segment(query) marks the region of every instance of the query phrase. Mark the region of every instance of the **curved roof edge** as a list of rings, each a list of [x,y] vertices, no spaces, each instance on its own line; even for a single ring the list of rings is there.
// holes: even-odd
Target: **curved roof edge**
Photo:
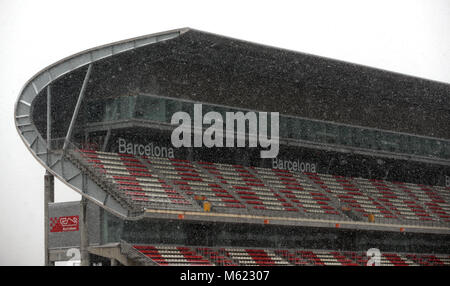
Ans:
[[[36,127],[33,123],[31,115],[32,109],[32,103],[36,96],[50,84],[64,75],[70,72],[105,58],[141,47],[175,38],[189,30],[189,28],[181,28],[147,35],[119,41],[89,49],[83,51],[67,57],[57,62],[46,67],[37,73],[24,84],[15,103],[14,110],[14,120],[16,128],[22,140],[28,149],[40,164],[48,171],[72,189],[96,204],[121,217],[129,219],[139,217],[132,217],[129,211],[112,198],[93,181],[86,176],[82,176],[82,170],[65,157],[62,153],[48,152],[47,144],[47,140],[41,136]]]

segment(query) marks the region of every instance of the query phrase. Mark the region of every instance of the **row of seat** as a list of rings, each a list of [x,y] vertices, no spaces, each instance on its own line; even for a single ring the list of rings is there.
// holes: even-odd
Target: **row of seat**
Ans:
[[[245,208],[244,204],[230,192],[224,188],[221,184],[203,172],[201,170],[195,163],[186,160],[162,158],[145,158],[147,163],[157,172],[169,180],[177,188],[182,192],[196,201],[200,203],[206,201],[210,203],[215,210],[224,212],[228,210],[241,209]]]
[[[300,173],[283,170],[206,162],[195,162],[183,159],[175,159],[152,157],[136,157],[131,155],[87,150],[80,150],[87,163],[107,179],[117,185],[124,197],[145,208],[172,208],[184,210],[201,210],[203,202],[210,202],[213,212],[254,213],[265,215],[298,216],[326,219],[344,220],[355,219],[367,221],[369,216],[373,215],[376,221],[389,223],[402,221],[404,223],[419,221],[423,223],[450,223],[450,189],[448,188],[361,178],[355,178],[316,173]]]
[[[337,218],[341,219],[343,218],[338,210],[331,204],[332,198],[319,188],[316,187],[302,175],[284,170],[276,170],[261,168],[253,168],[254,172],[263,180],[274,189],[277,190],[295,206],[303,210],[303,212],[310,214],[321,215],[330,218]]]
[[[151,259],[158,264],[164,266],[210,266],[216,265],[202,255],[201,255],[194,249],[189,247],[179,246],[160,246],[138,245],[134,245],[135,250],[136,249]]]
[[[238,165],[233,165],[214,163],[209,163],[201,162],[202,168],[206,170],[228,189],[248,208],[254,211],[259,212],[273,211],[286,213],[299,211],[299,208],[290,203],[278,193],[271,188],[248,168]]]
[[[148,207],[150,206],[159,207],[170,208],[174,206],[181,207],[185,207],[193,204],[185,198],[183,194],[177,191],[163,179],[156,174],[152,172],[137,158],[132,155],[86,150],[80,150],[81,154],[84,158],[86,162],[106,179],[116,184],[121,194],[125,199],[130,200],[134,203]]]
[[[272,250],[264,249],[254,249],[232,248],[226,248],[225,250],[229,257],[235,261],[236,261],[238,265],[251,266],[286,266],[290,264],[287,261],[281,257],[275,254]]]
[[[368,266],[369,257],[363,252],[339,251],[331,250],[321,250],[273,249],[253,248],[231,247],[225,248],[221,247],[205,247],[154,245],[134,245],[135,250],[136,249],[160,265],[177,266],[209,265],[228,266]],[[450,255],[436,254],[396,253],[388,252],[390,253],[381,253],[380,260],[380,266],[450,266]]]
[[[437,221],[450,222],[450,217],[449,192],[444,190],[438,191],[429,186],[420,185],[397,182],[390,182],[382,180],[370,180],[358,178],[358,181],[367,188],[367,191],[371,191],[382,201],[393,209],[399,211],[404,218],[408,219],[426,221]]]
[[[309,174],[308,176],[323,189],[338,198],[342,206],[346,207],[354,212],[356,216],[367,217],[371,214],[380,219],[396,219],[397,215],[388,210],[380,203],[374,200],[368,193],[361,190],[350,177],[334,176],[326,174]]]
[[[377,200],[385,205],[393,212],[401,218],[408,220],[435,221],[439,220],[433,217],[432,217],[422,205],[418,196],[412,194],[409,190],[405,189],[401,190],[393,186],[386,182],[379,180],[370,180],[358,179],[358,183],[369,193],[374,196]]]

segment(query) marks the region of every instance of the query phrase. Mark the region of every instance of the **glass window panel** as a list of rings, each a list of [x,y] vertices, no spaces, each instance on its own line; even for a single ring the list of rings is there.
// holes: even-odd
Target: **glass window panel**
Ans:
[[[412,155],[413,154],[420,154],[421,152],[421,147],[420,142],[417,137],[411,136],[409,138],[409,149]]]
[[[297,118],[293,119],[292,118],[291,124],[292,122],[292,128],[291,130],[292,138],[296,139],[300,139],[306,137],[307,139],[308,135],[305,130],[301,120]],[[301,134],[304,133],[306,134]]]
[[[193,104],[189,102],[183,102],[181,103],[182,111],[183,111],[189,114],[192,120],[194,120],[194,113],[193,115],[194,108]]]
[[[432,152],[432,156],[439,157],[441,156],[443,148],[443,146],[442,142],[438,140],[434,140],[434,146]]]
[[[328,124],[330,123],[326,124],[326,142],[330,143],[331,144],[336,144],[340,141],[338,140],[339,134],[339,130],[337,126],[333,124]]]
[[[113,100],[111,99],[107,100],[106,99],[105,105],[105,109],[103,121],[108,121],[112,120],[113,116],[113,114],[116,112],[112,109],[114,109],[114,105],[112,103]]]
[[[449,159],[450,159],[450,142],[445,141],[441,141],[442,148],[441,151],[442,157]]]
[[[440,151],[441,149],[441,145],[439,141],[431,139],[427,139],[423,138],[423,151],[424,155],[429,156],[439,156]]]
[[[161,98],[157,98],[146,96],[139,96],[136,105],[136,118],[165,122],[166,118],[166,112],[165,99]]]
[[[146,98],[143,96],[138,96],[135,107],[135,117],[140,119],[144,119],[146,115],[147,110],[146,107]]]
[[[303,120],[299,121],[299,138],[305,140],[314,141],[316,137],[316,134],[315,134],[313,129],[314,123],[313,121],[306,120]]]
[[[313,128],[314,122],[312,121],[305,120],[302,122],[301,133],[299,134],[300,136],[300,138],[305,140],[314,141],[316,140],[316,136],[315,132]]]
[[[421,143],[421,154],[427,156],[431,155],[433,146],[431,140],[424,138],[419,138],[419,139]]]
[[[182,110],[182,104],[180,101],[169,99],[167,99],[166,102],[166,122],[169,123],[171,122],[171,119],[174,113],[175,113]]]
[[[351,135],[354,148],[355,147],[362,147],[364,146],[362,138],[363,134],[362,133],[362,129],[356,128],[352,128],[351,130],[352,134]]]
[[[280,116],[279,121],[280,119],[279,133],[281,138],[287,138],[291,137],[290,123],[290,118],[284,116]]]
[[[128,119],[132,117],[133,112],[133,108],[135,97],[127,96],[128,97],[120,97],[109,99],[105,102],[105,110],[103,118],[104,121],[107,121],[123,119]]]
[[[326,128],[326,124],[321,122],[313,122],[312,129],[314,134],[315,132],[316,136],[316,139],[317,141],[326,143],[328,139],[327,137]]]
[[[398,144],[399,144],[398,148],[399,152],[404,153],[410,153],[409,144],[409,136],[407,136],[402,134],[398,136]]]
[[[399,135],[392,133],[388,132],[376,131],[377,133],[378,138],[381,138],[377,141],[379,142],[379,147],[381,150],[393,152],[400,152],[401,150],[399,145],[400,137]]]
[[[365,134],[366,138],[366,148],[371,149],[373,149],[376,145],[375,140],[376,142],[375,134],[374,130],[366,130]]]
[[[395,134],[391,143],[391,151],[396,152],[401,152],[401,148],[400,146],[402,138],[401,135],[397,134]]]
[[[120,97],[117,101],[116,99],[117,109],[118,111],[119,109],[118,118],[116,119],[128,119],[132,118],[133,110],[134,97],[128,96],[124,97]]]
[[[376,150],[384,150],[384,149],[386,142],[385,134],[386,133],[375,130],[373,132],[373,141],[372,148]]]
[[[338,139],[338,143],[342,145],[352,145],[351,134],[351,129],[346,126],[338,126],[338,132],[339,136]]]

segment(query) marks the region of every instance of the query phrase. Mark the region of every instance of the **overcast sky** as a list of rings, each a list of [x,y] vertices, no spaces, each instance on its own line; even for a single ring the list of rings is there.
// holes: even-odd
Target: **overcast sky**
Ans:
[[[43,68],[63,58],[83,50],[119,40],[182,27],[188,27],[245,40],[337,59],[444,82],[450,83],[450,0],[434,0],[320,1],[244,1],[223,1],[222,6],[209,1],[121,1],[127,5],[114,1],[40,1],[0,0],[0,153],[0,265],[43,265],[43,176],[45,171],[27,150],[16,132],[13,119],[14,104],[24,83]],[[56,201],[79,200],[78,195],[60,183],[56,183]]]

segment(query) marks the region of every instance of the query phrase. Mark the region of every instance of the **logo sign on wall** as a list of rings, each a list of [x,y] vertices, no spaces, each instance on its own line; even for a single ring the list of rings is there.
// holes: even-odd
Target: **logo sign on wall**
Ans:
[[[50,218],[50,232],[61,232],[78,231],[79,229],[79,216],[64,216],[60,217],[56,217]]]

